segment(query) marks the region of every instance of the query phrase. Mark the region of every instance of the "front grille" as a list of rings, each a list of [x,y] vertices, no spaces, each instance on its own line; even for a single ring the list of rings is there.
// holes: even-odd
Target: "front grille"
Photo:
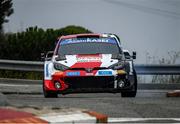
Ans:
[[[104,67],[95,67],[93,68],[71,68],[68,70],[78,70],[79,71],[80,70],[85,71],[89,73],[93,71],[94,70],[103,70],[108,68]]]
[[[107,77],[108,76],[104,77],[105,76],[99,77],[94,76],[90,77],[92,76],[88,77],[71,77],[65,78],[65,83],[69,85],[69,88],[75,89],[84,88],[113,88],[114,86],[114,78],[113,76]]]

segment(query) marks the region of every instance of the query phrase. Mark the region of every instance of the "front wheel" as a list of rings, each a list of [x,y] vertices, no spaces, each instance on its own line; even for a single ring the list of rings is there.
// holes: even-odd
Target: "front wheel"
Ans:
[[[131,91],[122,91],[121,93],[121,97],[136,97],[137,91],[137,76],[135,70],[134,71],[134,83],[133,87]]]
[[[48,91],[45,89],[44,82],[43,83],[43,93],[45,98],[57,98],[58,97],[58,93],[54,92]]]

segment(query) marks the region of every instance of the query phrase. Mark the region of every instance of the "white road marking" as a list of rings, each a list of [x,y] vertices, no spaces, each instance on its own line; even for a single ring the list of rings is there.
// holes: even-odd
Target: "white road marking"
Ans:
[[[108,118],[108,122],[110,123],[114,123],[121,122],[119,123],[128,122],[134,122],[149,121],[167,121],[165,120],[169,121],[168,120],[172,121],[170,120],[175,121],[180,121],[180,118]]]
[[[82,123],[96,123],[96,118],[89,115],[89,114],[81,112],[77,112],[73,113],[52,113],[45,115],[41,115],[40,118],[47,121],[51,123],[64,123],[62,122],[67,123],[79,123],[77,122]]]

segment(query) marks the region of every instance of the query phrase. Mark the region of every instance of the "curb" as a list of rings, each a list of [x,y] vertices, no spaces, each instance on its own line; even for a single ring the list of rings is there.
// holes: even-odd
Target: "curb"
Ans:
[[[45,115],[43,115],[39,116],[39,118],[48,122],[49,123],[73,123],[71,124],[80,123],[95,123],[93,124],[98,123],[108,123],[108,116],[94,111],[75,111],[77,112],[63,113],[52,113]]]
[[[37,123],[45,124],[58,123],[68,123],[72,124],[79,123],[94,123],[92,124],[99,123],[108,123],[108,116],[94,111],[79,111],[81,110],[75,111],[69,111],[65,112],[51,113],[39,115],[33,114],[30,112],[19,111],[15,109],[9,108],[0,108],[0,123]]]
[[[180,97],[180,90],[175,90],[173,91],[169,92],[165,95],[168,97]]]
[[[19,111],[18,111],[11,109],[0,108],[0,123],[13,123],[11,124],[16,123],[35,123],[48,124],[48,122],[37,117],[30,113]]]
[[[96,122],[99,123],[107,123],[108,121],[108,116],[104,114],[98,113],[94,111],[85,111],[83,112],[90,114],[88,115],[96,117]]]

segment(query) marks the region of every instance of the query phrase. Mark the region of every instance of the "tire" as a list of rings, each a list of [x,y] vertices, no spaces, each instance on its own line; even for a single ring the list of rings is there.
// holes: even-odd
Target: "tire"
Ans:
[[[48,91],[45,89],[44,82],[43,83],[43,93],[45,98],[57,98],[58,97],[58,93],[50,91]]]
[[[135,70],[132,72],[134,72],[133,76],[134,74],[134,85],[131,91],[125,91],[121,92],[121,97],[136,97],[137,91],[137,76]]]

